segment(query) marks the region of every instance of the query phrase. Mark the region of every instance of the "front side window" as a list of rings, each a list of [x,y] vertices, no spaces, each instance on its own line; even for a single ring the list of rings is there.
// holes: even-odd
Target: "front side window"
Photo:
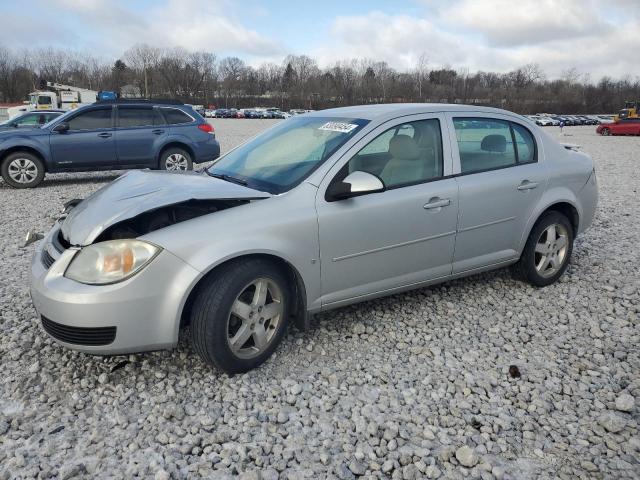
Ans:
[[[537,161],[535,140],[530,131],[521,125],[503,120],[487,118],[454,118],[453,120],[459,151],[462,174],[478,172],[512,166],[521,163],[529,163]]]
[[[337,177],[343,177],[354,171],[364,171],[378,176],[388,189],[424,182],[442,177],[443,167],[443,155],[440,122],[436,119],[429,119],[416,121],[394,126],[376,137],[351,158],[346,166]]]
[[[126,128],[144,126],[153,126],[154,122],[153,108],[134,108],[118,107],[118,126],[122,128]]]
[[[34,126],[39,124],[39,117],[44,115],[40,114],[31,114],[23,116],[15,121],[15,124],[19,126]]]
[[[46,96],[39,96],[37,101],[38,105],[51,105],[52,103],[52,101],[50,97]]]
[[[250,187],[276,194],[287,191],[302,181],[367,124],[367,120],[360,119],[316,117],[293,118],[279,124],[222,157],[208,170],[209,175],[231,177],[244,183]]]
[[[96,109],[81,113],[68,120],[69,130],[89,130],[111,128],[111,108],[106,109]]]

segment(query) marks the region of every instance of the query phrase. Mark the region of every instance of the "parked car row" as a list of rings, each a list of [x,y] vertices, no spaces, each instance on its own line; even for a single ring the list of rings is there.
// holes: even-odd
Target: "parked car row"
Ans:
[[[612,120],[612,117],[607,115],[553,115],[542,114],[538,115],[527,115],[525,116],[540,126],[559,126],[561,123],[565,126],[588,125],[598,125],[604,122],[608,122]]]
[[[31,129],[12,124],[0,132],[0,172],[5,182],[15,188],[25,188],[34,187],[41,183],[46,173],[146,168],[179,171],[191,170],[194,163],[208,162],[217,158],[221,151],[212,126],[190,106],[170,101],[117,100],[98,102],[61,114],[57,112],[31,112],[11,121],[20,123],[21,119],[28,117],[27,125],[31,125],[30,116],[36,115]],[[43,115],[45,119],[52,117],[47,123],[39,124]]]

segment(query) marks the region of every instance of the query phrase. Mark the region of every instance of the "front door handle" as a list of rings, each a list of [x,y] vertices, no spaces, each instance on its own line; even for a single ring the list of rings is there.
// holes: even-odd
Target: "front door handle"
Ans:
[[[437,209],[450,205],[451,201],[450,199],[440,199],[439,197],[435,197],[430,199],[428,203],[427,203],[422,207],[425,209]]]
[[[531,182],[527,180],[525,180],[521,182],[521,184],[516,188],[520,191],[524,191],[533,189],[537,188],[539,184],[536,182]]]
[[[109,138],[113,135],[110,133],[104,132],[99,134],[98,133],[98,137],[105,138]]]
[[[153,132],[151,133],[158,135],[162,134],[163,132],[164,134],[164,130],[160,129],[155,129],[151,131]]]

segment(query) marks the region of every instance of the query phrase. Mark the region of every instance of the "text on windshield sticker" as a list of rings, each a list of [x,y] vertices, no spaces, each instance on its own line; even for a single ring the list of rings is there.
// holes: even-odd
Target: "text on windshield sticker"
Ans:
[[[328,122],[320,127],[319,126],[319,130],[324,130],[337,132],[344,133],[348,133],[355,129],[358,125],[354,124],[338,122]]]

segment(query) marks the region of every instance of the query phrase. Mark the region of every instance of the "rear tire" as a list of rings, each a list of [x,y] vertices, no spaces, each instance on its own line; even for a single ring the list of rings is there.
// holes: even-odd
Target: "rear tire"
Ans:
[[[1,169],[1,175],[6,183],[15,188],[33,188],[40,184],[44,178],[45,174],[45,169],[41,160],[34,154],[27,152],[14,152],[6,157],[2,163]]]
[[[518,278],[522,279],[537,287],[545,287],[557,281],[567,269],[573,249],[574,234],[573,227],[565,215],[555,211],[549,211],[541,216],[533,227],[518,263],[514,265],[514,272]]]
[[[173,148],[169,148],[161,153],[159,165],[160,169],[170,171],[181,172],[188,171],[193,169],[193,162],[190,154],[185,149],[175,147]]]
[[[242,373],[257,367],[266,361],[273,353],[285,334],[291,307],[292,293],[286,273],[272,262],[262,259],[249,259],[236,261],[224,266],[209,279],[199,290],[191,310],[191,338],[194,349],[206,362],[229,374]]]

